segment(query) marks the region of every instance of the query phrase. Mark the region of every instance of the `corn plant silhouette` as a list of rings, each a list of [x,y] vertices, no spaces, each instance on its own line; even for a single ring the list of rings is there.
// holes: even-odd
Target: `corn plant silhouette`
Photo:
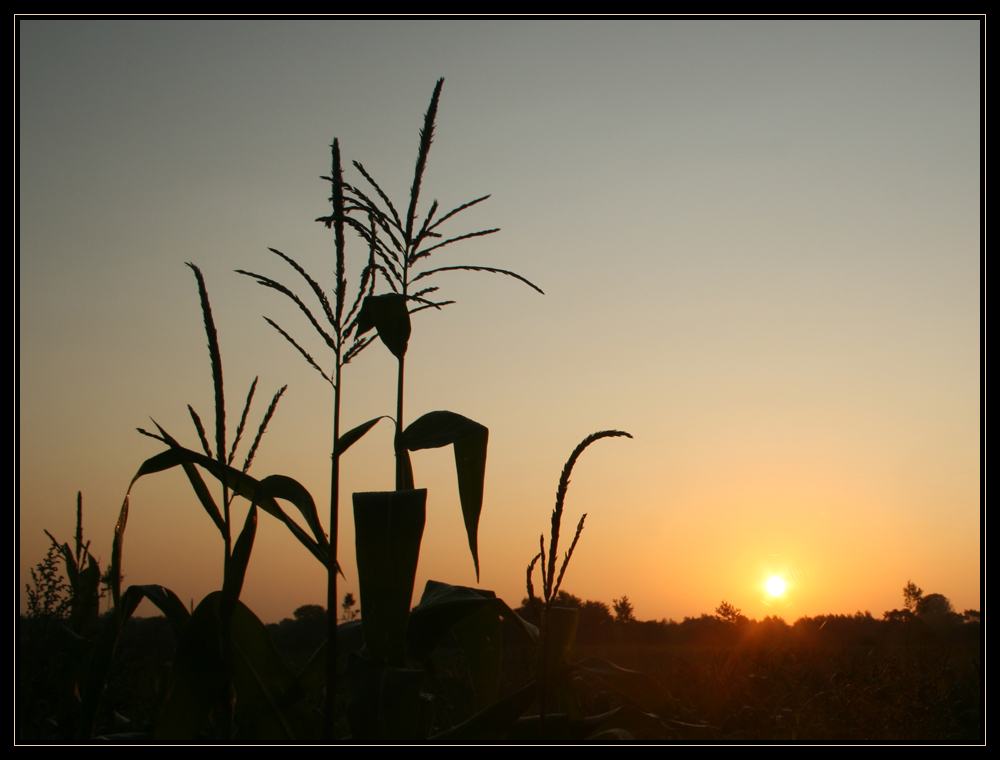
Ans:
[[[325,290],[294,259],[275,249],[269,249],[297,270],[319,303],[326,326],[296,293],[274,279],[244,270],[236,270],[293,300],[334,356],[333,371],[327,372],[298,341],[270,318],[265,318],[334,389],[333,440],[330,493],[330,541],[332,560],[328,570],[328,632],[336,631],[340,456],[383,417],[372,419],[340,436],[344,367],[375,339],[365,334],[374,329],[398,362],[394,447],[396,458],[396,490],[413,489],[413,475],[407,451],[454,444],[463,512],[477,574],[479,570],[476,534],[481,506],[487,435],[486,428],[451,412],[436,412],[424,416],[408,429],[404,429],[403,409],[405,356],[411,329],[409,313],[432,307],[438,308],[454,302],[428,299],[439,288],[429,287],[410,293],[413,283],[442,271],[457,270],[485,271],[509,275],[543,292],[520,275],[502,269],[474,266],[447,266],[415,272],[416,264],[438,249],[457,241],[494,233],[494,228],[443,239],[438,227],[462,211],[487,199],[488,195],[464,204],[435,220],[439,204],[435,201],[416,231],[418,199],[430,149],[443,80],[437,82],[420,133],[419,151],[405,220],[400,217],[390,199],[359,161],[353,164],[387,207],[383,209],[363,191],[344,182],[338,139],[332,143],[332,174],[323,178],[331,183],[331,214],[316,219],[335,231],[335,277],[332,306]],[[368,258],[349,309],[345,259],[345,227],[351,227],[368,245]],[[328,692],[325,735],[332,739],[334,730],[332,687],[336,677],[336,637],[331,634],[327,676]],[[375,296],[375,281],[380,276],[393,292]]]
[[[418,154],[405,217],[401,217],[389,197],[359,161],[353,164],[376,192],[384,207],[380,206],[358,187],[345,186],[348,199],[347,211],[368,215],[369,227],[357,224],[358,232],[366,239],[375,258],[371,265],[393,292],[366,298],[360,314],[359,333],[363,334],[374,327],[398,362],[395,451],[397,459],[396,489],[413,488],[412,471],[404,439],[404,420],[403,416],[405,357],[410,331],[409,314],[429,308],[440,308],[455,302],[451,300],[437,300],[438,286],[428,286],[411,293],[412,287],[419,281],[445,271],[481,271],[511,276],[544,295],[540,288],[520,275],[505,269],[468,265],[442,266],[418,271],[418,265],[425,262],[434,252],[453,243],[498,232],[499,228],[480,230],[444,239],[438,229],[457,214],[488,199],[489,195],[464,203],[438,218],[439,202],[434,200],[423,221],[418,223],[417,207],[428,156],[433,139],[437,111],[444,79],[437,82],[420,131]]]
[[[571,473],[578,459],[585,449],[598,440],[611,437],[632,437],[629,433],[617,430],[607,430],[594,433],[584,439],[572,452],[562,471],[557,490],[555,506],[551,518],[551,530],[547,563],[544,534],[540,536],[540,550],[531,561],[527,569],[526,586],[529,600],[541,625],[540,640],[540,678],[541,730],[544,737],[547,689],[551,673],[560,666],[572,664],[566,661],[575,637],[576,611],[571,622],[554,619],[552,612],[568,565],[582,532],[587,514],[582,514],[572,542],[556,575],[556,566],[562,516]],[[535,596],[532,578],[535,567],[539,562],[542,576],[542,600]]]
[[[200,416],[191,405],[187,407],[206,458],[231,470],[238,446],[243,436],[259,378],[255,378],[250,387],[231,446],[227,444],[226,411],[222,361],[217,332],[203,275],[200,269],[192,263],[188,263],[196,277],[212,369],[215,406],[214,453]],[[227,572],[233,555],[231,506],[238,492],[231,480],[222,478],[222,512],[218,507],[193,463],[185,463],[183,467],[201,503],[221,533],[225,547],[225,568]],[[250,468],[263,436],[288,385],[276,392],[264,416],[239,472],[245,475]],[[173,449],[182,447],[154,420],[158,434],[139,428],[139,432],[167,444]],[[256,523],[255,505],[252,518]]]
[[[346,450],[372,428],[382,417],[370,420],[340,436],[344,367],[374,340],[374,336],[362,337],[357,323],[365,294],[373,292],[375,271],[373,252],[369,256],[369,262],[362,271],[358,290],[351,305],[347,308],[348,288],[345,257],[345,226],[355,222],[345,215],[345,202],[339,141],[335,138],[331,146],[331,175],[322,177],[331,183],[332,214],[321,219],[335,234],[335,281],[332,305],[325,291],[313,277],[291,257],[274,248],[268,249],[284,260],[303,278],[318,301],[327,326],[323,326],[303,300],[290,288],[266,276],[244,270],[236,270],[241,274],[254,278],[259,284],[278,291],[293,301],[306,316],[313,328],[334,355],[333,371],[324,371],[308,351],[274,320],[264,317],[332,387],[334,398],[330,486],[329,541],[331,555],[327,570],[327,629],[330,633],[327,663],[327,695],[324,720],[325,736],[332,740],[335,729],[333,686],[336,681],[336,635],[338,596],[337,585],[338,553],[340,458]]]
[[[308,738],[308,704],[283,702],[277,697],[293,680],[270,641],[264,625],[239,599],[256,532],[258,506],[285,523],[300,541],[324,563],[330,553],[310,496],[295,480],[277,474],[259,481],[246,474],[285,388],[275,394],[240,469],[232,466],[243,435],[258,381],[252,383],[232,444],[228,445],[221,354],[204,278],[198,268],[189,263],[197,281],[212,368],[215,402],[215,452],[199,416],[190,405],[188,409],[205,454],[184,448],[157,423],[158,433],[140,432],[166,444],[169,449],[143,462],[129,486],[115,528],[110,567],[106,576],[113,602],[112,613],[102,618],[92,640],[82,641],[76,692],[81,706],[73,735],[78,740],[92,737],[98,704],[123,626],[143,599],[148,599],[166,615],[178,634],[179,642],[167,694],[156,728],[157,738],[194,738],[200,736],[215,713],[215,728],[224,739],[234,738],[234,692],[241,698],[244,734]],[[190,613],[174,592],[158,585],[133,585],[122,593],[122,557],[131,490],[141,477],[182,466],[201,504],[221,534],[224,543],[223,588],[210,594]],[[231,505],[237,494],[251,501],[246,518],[234,544]],[[300,510],[314,534],[310,535],[286,515],[275,498],[289,500]],[[205,469],[223,485],[221,511],[197,468]],[[97,567],[87,565],[90,576],[97,576]]]

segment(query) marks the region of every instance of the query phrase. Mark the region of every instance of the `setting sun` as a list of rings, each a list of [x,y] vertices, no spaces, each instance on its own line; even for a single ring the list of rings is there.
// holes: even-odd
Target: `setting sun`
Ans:
[[[785,591],[786,585],[785,581],[782,578],[774,576],[767,580],[766,585],[766,589],[771,596],[780,596]]]

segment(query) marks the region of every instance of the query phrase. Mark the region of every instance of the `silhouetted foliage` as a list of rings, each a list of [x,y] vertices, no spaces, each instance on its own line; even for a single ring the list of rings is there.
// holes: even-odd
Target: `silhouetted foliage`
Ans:
[[[325,619],[325,608],[319,605],[311,604],[313,605],[303,605],[296,609],[293,614],[295,619],[301,623],[308,625],[320,625]]]
[[[613,607],[615,615],[615,622],[622,624],[627,624],[635,621],[633,605],[629,601],[627,596],[623,595],[622,599],[617,599],[613,600]]]
[[[904,603],[904,609],[911,611],[915,611],[916,607],[922,596],[922,589],[916,586],[912,581],[908,581],[906,585],[903,589]]]
[[[717,616],[722,620],[733,625],[739,625],[749,620],[742,613],[740,609],[736,608],[724,599],[715,610]]]
[[[55,619],[68,618],[71,598],[71,590],[59,568],[59,564],[63,559],[60,547],[53,538],[45,558],[35,568],[30,570],[32,584],[27,585],[27,595],[28,599],[27,614],[28,619],[46,618]]]
[[[354,609],[357,603],[352,593],[348,592],[344,596],[342,604],[342,621],[349,622],[358,618],[360,614],[359,610]]]
[[[980,610],[968,609],[963,612],[963,620],[967,623],[982,623],[982,616]]]
[[[940,594],[930,594],[923,597],[917,602],[915,610],[917,617],[928,622],[935,623],[959,622],[961,617],[954,612],[950,600]]]
[[[273,641],[277,647],[293,655],[307,651],[311,653],[321,644],[326,637],[326,609],[319,605],[302,605],[293,612],[294,619],[285,618],[277,625],[271,624],[266,627]],[[297,657],[293,656],[292,659],[297,661]]]
[[[898,608],[893,610],[884,612],[883,619],[887,622],[896,624],[901,623],[909,623],[915,620],[916,616],[908,609],[899,610]]]

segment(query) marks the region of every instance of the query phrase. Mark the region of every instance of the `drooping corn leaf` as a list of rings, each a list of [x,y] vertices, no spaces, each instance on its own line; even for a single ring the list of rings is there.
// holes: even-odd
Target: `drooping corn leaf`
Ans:
[[[179,633],[186,628],[189,617],[187,610],[174,593],[160,586],[131,586],[120,598],[120,606],[116,606],[112,614],[105,617],[80,664],[76,689],[80,699],[80,710],[75,731],[76,738],[81,741],[91,739],[95,728],[97,712],[104,689],[111,663],[121,632],[122,626],[134,612],[141,600],[147,597],[163,611]]]
[[[158,585],[144,585],[140,586],[130,586],[125,595],[126,615],[131,616],[141,599],[146,598],[158,608],[172,625],[177,633],[182,632],[190,621],[190,613],[185,605],[173,591]]]
[[[317,544],[324,549],[328,549],[328,539],[320,521],[314,500],[309,492],[297,481],[289,477],[281,475],[270,475],[261,480],[256,493],[256,501],[263,506],[277,499],[282,499],[290,502],[299,509],[313,533]]]
[[[537,641],[538,629],[518,616],[503,600],[497,598],[493,591],[452,585],[432,580],[428,580],[419,604],[411,611],[408,624],[408,644],[410,655],[417,659],[423,659],[433,650],[455,624],[484,607],[488,608],[495,614],[510,620],[522,629],[529,640]]]
[[[482,508],[488,440],[488,428],[459,414],[447,411],[435,411],[423,415],[408,426],[402,434],[403,447],[410,451],[440,447],[453,444],[460,498],[470,551],[473,558],[478,581],[480,571],[478,553],[478,526]]]
[[[169,449],[145,461],[139,469],[132,481],[129,491],[137,480],[145,475],[163,471],[186,463],[199,465],[203,467],[237,494],[255,503],[267,512],[283,522],[298,540],[326,566],[329,560],[329,547],[321,530],[320,534],[324,539],[322,543],[312,538],[284,512],[271,495],[265,492],[255,499],[260,482],[237,469],[227,466],[196,452],[178,446]],[[278,479],[273,488],[284,489],[280,498],[287,498],[305,515],[315,514],[315,505],[305,488],[299,485],[297,489],[289,488],[284,476],[270,476]]]
[[[215,524],[224,539],[227,534],[225,522],[213,498],[199,472],[193,464],[186,463],[182,466],[201,504]],[[179,443],[168,434],[157,423],[157,427],[165,440],[172,448],[182,448]]]
[[[367,296],[362,305],[357,322],[357,333],[359,337],[369,330],[375,328],[381,340],[397,359],[402,359],[405,355],[411,330],[410,318],[407,306],[407,297],[398,293],[388,293],[375,296]]]

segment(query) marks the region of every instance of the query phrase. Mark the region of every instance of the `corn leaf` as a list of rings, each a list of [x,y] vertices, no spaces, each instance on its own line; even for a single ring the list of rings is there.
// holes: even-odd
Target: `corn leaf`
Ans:
[[[240,730],[235,739],[250,741],[297,741],[319,739],[319,734],[304,690],[298,679],[288,668],[272,641],[264,625],[250,609],[237,601],[231,617],[232,664],[232,678],[236,693]]]
[[[329,560],[329,547],[325,540],[321,543],[311,537],[284,512],[267,490],[255,498],[260,483],[249,475],[196,452],[177,446],[144,461],[130,484],[129,492],[137,480],[145,475],[163,471],[182,464],[199,464],[236,493],[255,503],[271,515],[282,521],[302,544],[326,566]],[[285,488],[279,498],[288,498],[305,515],[315,514],[315,505],[305,488],[299,485],[300,491],[280,483],[272,488]],[[270,476],[275,479],[284,476]],[[126,509],[127,503],[123,508],[123,514]]]
[[[402,666],[405,656],[407,626],[420,545],[425,521],[426,489],[400,491],[360,493],[353,494],[357,561],[365,644],[370,656],[377,661],[396,667]]]
[[[360,336],[372,328],[376,329],[380,338],[393,355],[398,359],[402,359],[406,352],[411,329],[406,297],[396,292],[374,296],[367,296],[364,301],[357,320],[357,335]]]
[[[362,424],[341,435],[338,439],[336,446],[335,456],[340,456],[365,435],[375,424],[382,419],[391,419],[387,416],[380,416]]]
[[[516,623],[531,641],[538,641],[538,629],[518,616],[503,600],[497,598],[493,591],[451,585],[429,579],[426,585],[419,604],[411,611],[408,626],[408,645],[410,655],[417,659],[426,658],[453,626],[466,617],[477,613],[480,609],[487,608],[493,613]]]
[[[480,571],[478,553],[478,526],[482,508],[488,441],[488,428],[459,414],[447,411],[434,411],[426,414],[411,423],[402,434],[403,446],[410,451],[454,445],[459,494],[470,551],[473,558],[478,581]]]
[[[221,605],[221,613],[224,620],[228,619],[233,615],[233,610],[241,592],[255,537],[257,525],[257,510],[256,505],[252,505],[248,511],[244,526],[236,542],[231,555],[225,563],[225,567]]]
[[[196,608],[184,633],[179,639],[172,669],[170,686],[157,722],[155,738],[159,740],[191,740],[199,737],[208,724],[210,714],[223,695],[230,681],[220,645],[222,633],[219,606],[222,593],[217,591],[208,595]]]

